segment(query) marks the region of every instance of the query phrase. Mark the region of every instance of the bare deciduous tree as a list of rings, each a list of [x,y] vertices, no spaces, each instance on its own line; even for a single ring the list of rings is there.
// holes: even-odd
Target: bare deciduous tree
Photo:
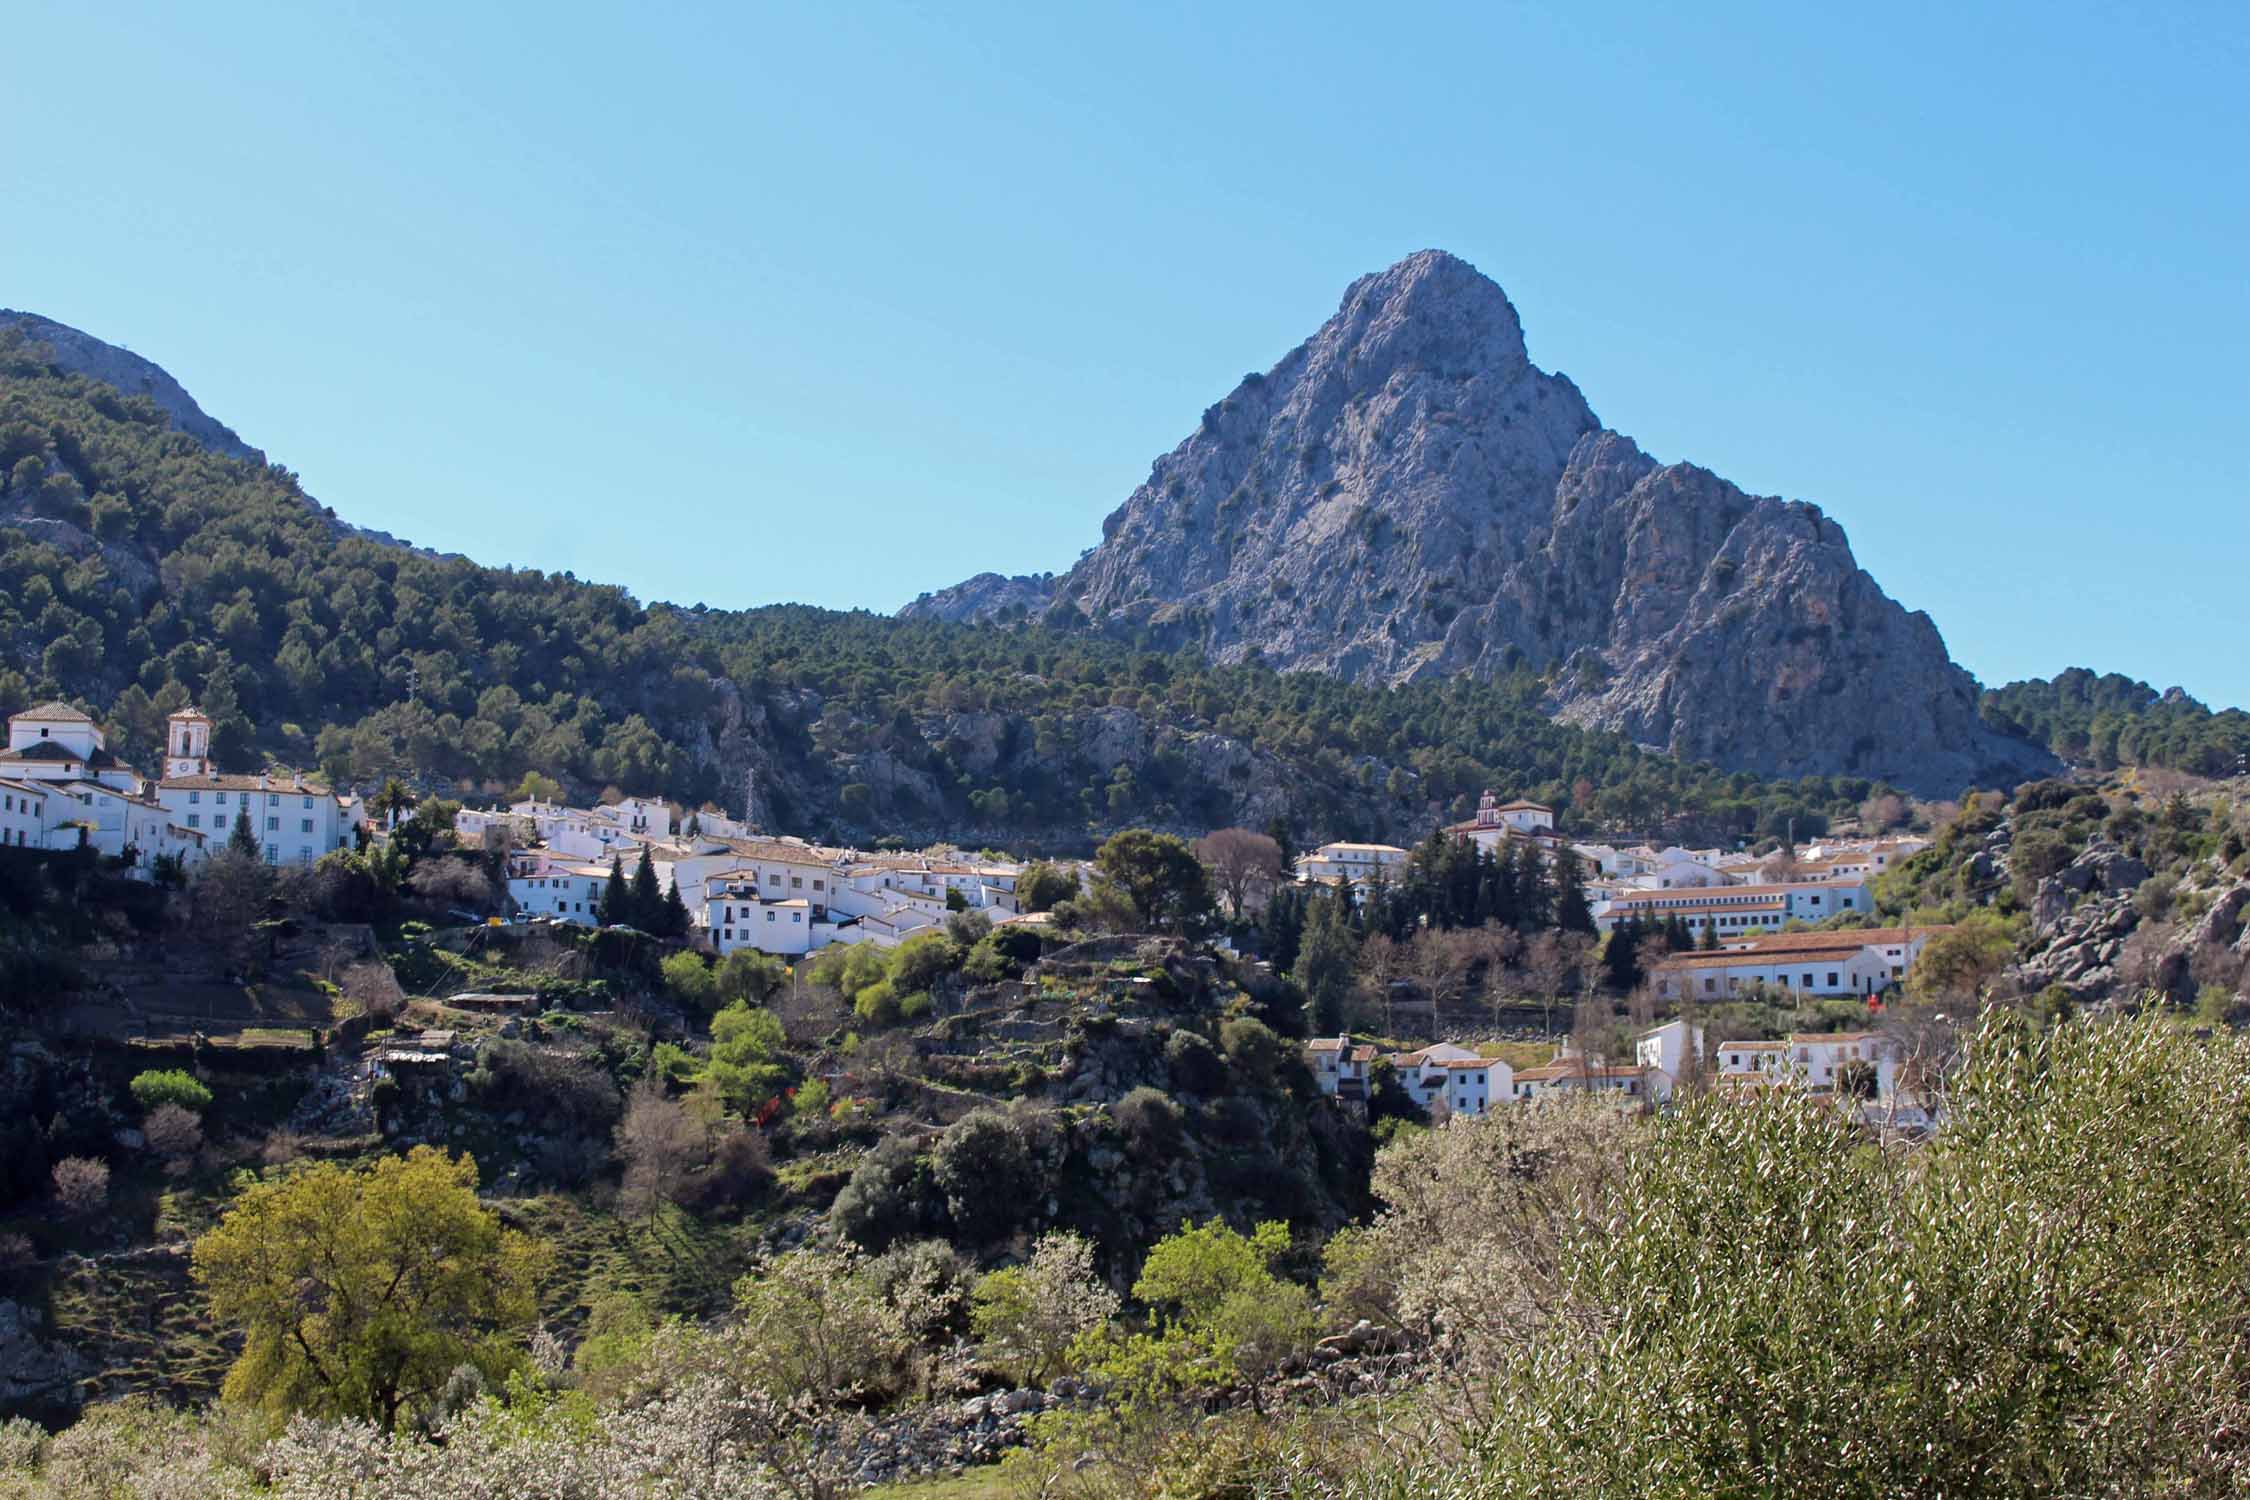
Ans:
[[[57,1163],[52,1170],[51,1177],[58,1202],[66,1214],[75,1217],[85,1217],[103,1208],[108,1200],[110,1172],[106,1163],[94,1158],[68,1157]]]
[[[193,1112],[176,1103],[165,1103],[152,1110],[143,1122],[143,1135],[150,1149],[165,1159],[169,1171],[183,1170],[187,1162],[203,1145],[203,1133],[200,1120]]]
[[[1250,901],[1268,891],[1282,876],[1282,854],[1278,843],[1268,835],[1237,827],[1217,830],[1196,841],[1195,855],[1210,871],[1233,916],[1240,918]]]
[[[682,1102],[667,1097],[661,1079],[645,1078],[634,1090],[614,1137],[625,1164],[619,1199],[620,1210],[632,1216],[653,1216],[662,1205],[681,1202],[693,1174],[707,1164],[710,1148],[709,1128]]]

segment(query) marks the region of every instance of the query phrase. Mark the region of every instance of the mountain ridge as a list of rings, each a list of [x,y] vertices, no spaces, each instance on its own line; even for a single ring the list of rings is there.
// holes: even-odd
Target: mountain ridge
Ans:
[[[1499,285],[1450,253],[1428,249],[1351,283],[1335,316],[1263,374],[1244,378],[1102,523],[1102,541],[1055,579],[985,575],[907,604],[906,616],[977,621],[1007,611],[1146,636],[1154,643],[1378,682],[1535,669],[1551,679],[1550,711],[1570,722],[1619,732],[1667,753],[1772,775],[1875,775],[1932,795],[2051,770],[2047,752],[1981,722],[1975,679],[1952,662],[1930,617],[1898,606],[1856,562],[1841,526],[1809,503],[1749,494],[1693,463],[1662,464],[1599,419],[1573,382],[1530,363],[1518,315]]]

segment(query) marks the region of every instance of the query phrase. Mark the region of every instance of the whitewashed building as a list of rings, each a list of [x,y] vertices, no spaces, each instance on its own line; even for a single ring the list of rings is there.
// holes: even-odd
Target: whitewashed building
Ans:
[[[1408,851],[1394,845],[1331,841],[1300,857],[1294,863],[1295,875],[1299,881],[1326,883],[1345,881],[1356,885],[1371,881],[1380,870],[1387,880],[1408,859]]]
[[[1942,926],[1764,934],[1725,942],[1720,951],[1674,953],[1655,966],[1648,981],[1659,1000],[1721,1000],[1757,988],[1817,997],[1878,995],[1902,981],[1931,938],[1950,929]]]
[[[61,702],[49,702],[8,718],[8,748],[0,754],[0,777],[20,781],[92,782],[131,794],[139,794],[143,780],[131,767],[107,750],[104,734],[91,717]]]
[[[191,708],[169,716],[164,777],[157,783],[155,799],[180,826],[201,837],[212,852],[226,845],[238,821],[247,818],[253,838],[268,865],[309,865],[329,853],[355,846],[358,817],[328,786],[292,772],[237,774],[216,772],[209,755],[212,720]]]
[[[1605,935],[1629,917],[1660,924],[1678,914],[1694,934],[1710,929],[1722,938],[1758,931],[1777,931],[1791,921],[1818,922],[1833,916],[1872,909],[1865,881],[1851,879],[1790,884],[1731,885],[1669,890],[1633,890],[1617,893],[1592,910],[1597,929]]]
[[[591,927],[600,925],[609,872],[608,864],[566,857],[542,849],[511,854],[508,867],[507,894],[513,911],[527,917],[544,917],[571,925]]]
[[[1502,802],[1489,790],[1481,795],[1477,813],[1473,819],[1448,826],[1445,831],[1451,836],[1471,840],[1483,853],[1490,854],[1510,841],[1530,840],[1550,857],[1564,843],[1554,827],[1554,810],[1547,805],[1521,799]]]
[[[47,808],[53,793],[51,787],[27,780],[0,779],[0,848],[45,848],[48,828]]]

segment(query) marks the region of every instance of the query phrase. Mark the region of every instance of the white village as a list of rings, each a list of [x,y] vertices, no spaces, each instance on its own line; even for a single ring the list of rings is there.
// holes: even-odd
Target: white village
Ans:
[[[837,943],[889,949],[968,910],[994,926],[1046,923],[1047,913],[1019,911],[1015,888],[1023,862],[944,850],[918,854],[827,846],[760,830],[711,808],[689,813],[657,797],[622,796],[585,808],[538,800],[457,812],[453,830],[464,848],[505,850],[505,912],[489,920],[601,928],[611,882],[647,873],[687,911],[690,944],[718,957],[746,950],[793,962]],[[1552,869],[1566,849],[1598,935],[1684,929],[1700,946],[1666,954],[1649,966],[1644,987],[1657,1008],[1688,1014],[1697,1006],[1757,995],[1863,1001],[1872,1020],[1941,927],[1804,927],[1872,912],[1871,881],[1929,844],[1918,836],[1830,839],[1772,853],[1566,839],[1549,805],[1485,793],[1474,817],[1440,830],[1492,860],[1528,849]],[[361,798],[293,773],[221,774],[211,759],[212,721],[191,707],[171,714],[159,774],[147,777],[112,754],[92,717],[52,702],[11,717],[0,765],[0,845],[51,850],[89,849],[144,879],[191,872],[231,839],[247,839],[268,865],[306,865],[385,836],[385,821]],[[1377,1064],[1391,1068],[1414,1102],[1436,1115],[1465,1117],[1566,1093],[1597,1094],[1658,1108],[1689,1078],[1728,1088],[1789,1086],[1856,1097],[1871,1123],[1927,1124],[1924,1103],[1905,1082],[1899,1043],[1874,1029],[1718,1040],[1684,1017],[1645,1031],[1630,1057],[1591,1056],[1565,1038],[1550,1061],[1521,1068],[1456,1041],[1388,1051],[1345,1034],[1310,1041],[1303,1055],[1323,1093],[1344,1102],[1365,1100]],[[1356,905],[1403,873],[1413,853],[1405,846],[1337,840],[1297,856],[1286,876],[1300,886],[1347,892]]]

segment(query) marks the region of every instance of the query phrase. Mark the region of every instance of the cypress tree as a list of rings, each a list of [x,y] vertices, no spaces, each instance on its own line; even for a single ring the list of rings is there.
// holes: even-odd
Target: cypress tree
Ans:
[[[690,915],[679,890],[675,877],[669,884],[664,902],[662,926],[658,929],[661,935],[669,937],[685,937],[690,930],[691,922]]]
[[[1592,933],[1597,929],[1584,893],[1581,861],[1567,844],[1557,851],[1552,876],[1552,906],[1554,925],[1564,931]]]
[[[1643,976],[1638,951],[1640,942],[1646,934],[1639,917],[1629,917],[1613,928],[1603,952],[1606,981],[1612,990],[1620,994],[1630,994],[1640,983]]]
[[[246,805],[238,813],[229,837],[227,846],[230,851],[255,859],[262,858],[261,848],[254,831],[249,812]]]
[[[1305,924],[1307,903],[1303,888],[1292,884],[1279,887],[1268,902],[1261,921],[1260,947],[1275,973],[1286,974],[1295,967]]]
[[[1357,961],[1358,945],[1343,912],[1351,897],[1343,889],[1316,896],[1309,905],[1299,955],[1291,977],[1304,993],[1309,1030],[1316,1036],[1341,1034]]]
[[[600,917],[604,924],[629,924],[632,916],[630,892],[619,862],[619,857],[614,854],[601,905]]]
[[[649,932],[660,932],[664,914],[664,897],[659,887],[648,850],[644,846],[633,878],[630,898],[631,924]]]

